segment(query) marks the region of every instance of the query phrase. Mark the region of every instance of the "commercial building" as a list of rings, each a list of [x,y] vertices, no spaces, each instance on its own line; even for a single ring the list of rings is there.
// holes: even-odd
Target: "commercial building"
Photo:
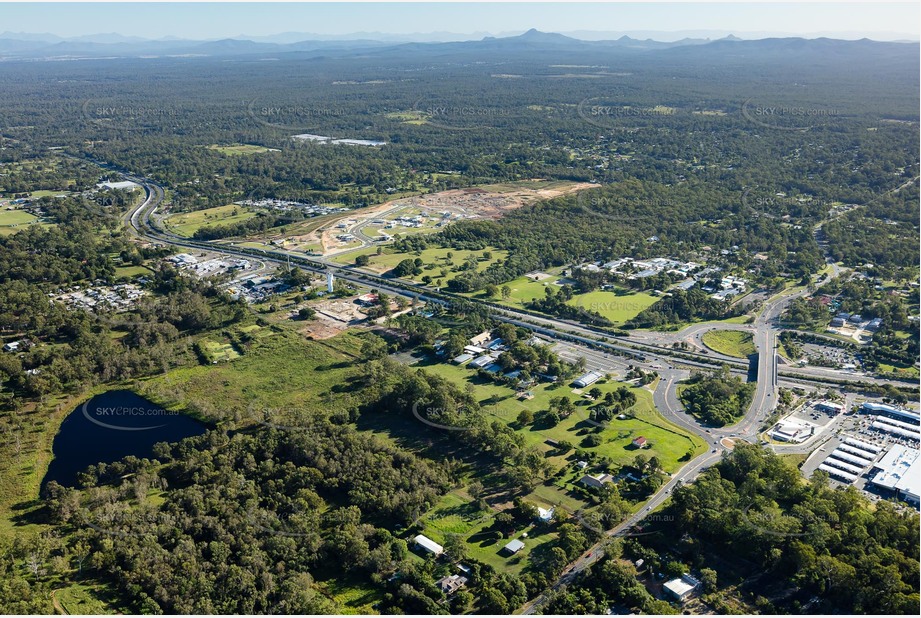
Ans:
[[[872,484],[880,488],[890,490],[898,497],[918,506],[921,493],[921,451],[901,445],[893,445],[883,458],[872,467],[876,473],[871,480]]]
[[[819,401],[814,404],[815,409],[820,411],[834,414],[838,414],[844,411],[844,405],[832,402],[824,401]]]
[[[861,407],[861,413],[878,414],[904,419],[917,425],[921,422],[921,414],[910,410],[905,410],[891,405],[866,402]]]
[[[813,435],[814,429],[811,425],[802,424],[787,420],[776,424],[772,430],[770,435],[775,439],[786,442],[801,442],[809,437]]]

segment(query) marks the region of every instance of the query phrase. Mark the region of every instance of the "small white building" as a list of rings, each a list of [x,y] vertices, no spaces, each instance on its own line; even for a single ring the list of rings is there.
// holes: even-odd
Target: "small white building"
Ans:
[[[689,598],[695,589],[700,586],[700,581],[686,573],[679,578],[676,578],[663,584],[663,590],[676,601],[683,602]]]
[[[416,545],[428,553],[438,556],[444,552],[444,547],[425,536],[420,534],[416,536],[413,540]]]
[[[603,373],[596,371],[590,371],[575,380],[573,384],[578,388],[584,388],[596,382],[604,376]]]

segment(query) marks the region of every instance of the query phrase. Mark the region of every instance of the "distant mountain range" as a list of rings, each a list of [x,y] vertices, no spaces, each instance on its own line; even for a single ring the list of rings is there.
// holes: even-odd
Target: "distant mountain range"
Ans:
[[[882,43],[868,40],[846,41],[825,38],[807,39],[796,37],[747,40],[731,35],[716,39],[705,37],[687,37],[676,40],[639,39],[624,35],[611,39],[595,38],[599,33],[584,33],[586,39],[532,29],[522,34],[506,36],[484,36],[478,40],[462,39],[451,40],[452,33],[433,33],[418,36],[417,40],[399,40],[413,35],[386,35],[379,33],[362,33],[354,38],[340,38],[291,32],[267,37],[239,37],[216,40],[188,40],[169,37],[155,40],[124,36],[116,33],[65,38],[50,34],[0,32],[0,60],[52,60],[66,58],[122,58],[160,56],[238,56],[260,54],[274,55],[297,52],[319,52],[324,54],[345,55],[376,50],[396,53],[426,50],[437,53],[544,50],[636,53],[677,48],[737,46],[737,50],[764,48],[766,41],[774,41],[769,46],[776,47],[781,40],[785,46],[803,45],[814,48],[831,45],[902,45],[906,43]]]

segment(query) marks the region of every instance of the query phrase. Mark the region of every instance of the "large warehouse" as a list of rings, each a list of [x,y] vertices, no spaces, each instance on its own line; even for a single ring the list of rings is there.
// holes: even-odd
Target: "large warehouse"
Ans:
[[[872,484],[881,488],[891,490],[899,497],[918,507],[921,493],[921,454],[919,450],[900,445],[893,445],[882,459],[873,466],[876,473],[871,480]]]

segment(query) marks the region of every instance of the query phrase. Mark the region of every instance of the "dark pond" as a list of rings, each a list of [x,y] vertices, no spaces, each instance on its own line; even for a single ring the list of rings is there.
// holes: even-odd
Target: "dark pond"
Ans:
[[[168,411],[128,390],[115,390],[101,394],[78,406],[64,421],[53,443],[54,458],[42,483],[42,489],[52,479],[65,486],[75,486],[77,473],[93,464],[114,462],[132,454],[140,458],[151,457],[153,445],[159,442],[176,442],[188,437],[204,434],[207,429],[205,425],[187,416]]]

